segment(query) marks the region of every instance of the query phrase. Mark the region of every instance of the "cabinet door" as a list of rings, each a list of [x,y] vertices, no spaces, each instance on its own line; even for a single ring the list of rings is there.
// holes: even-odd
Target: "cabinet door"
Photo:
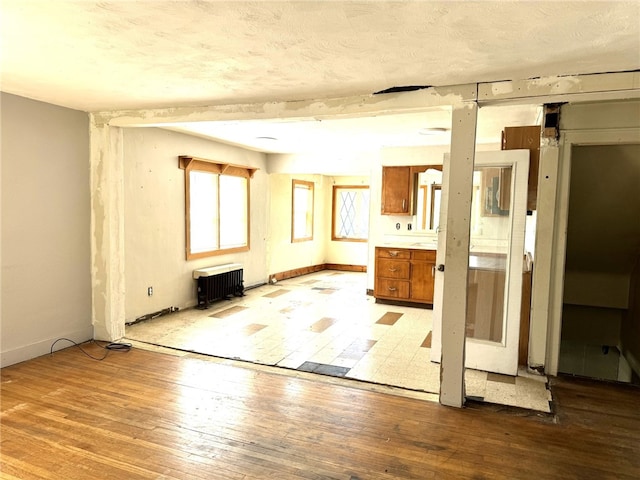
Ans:
[[[407,166],[399,166],[397,167],[383,167],[382,182],[382,198],[381,213],[388,215],[412,215],[412,196],[413,180],[411,167]]]
[[[410,298],[413,300],[429,303],[433,303],[434,293],[434,275],[435,261],[411,261],[411,275],[410,279],[411,291]]]

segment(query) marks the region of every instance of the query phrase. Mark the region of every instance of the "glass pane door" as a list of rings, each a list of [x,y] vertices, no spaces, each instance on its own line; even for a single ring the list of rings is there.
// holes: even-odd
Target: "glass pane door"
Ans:
[[[469,267],[467,298],[465,364],[467,368],[512,375],[517,373],[519,330],[524,254],[524,241],[529,152],[525,150],[507,150],[492,152],[476,152],[471,216],[469,220],[470,234]],[[435,278],[431,361],[439,362],[441,357],[443,285],[441,272]],[[448,186],[448,169],[444,169],[442,186],[442,205],[440,215],[440,225],[446,225]],[[441,230],[438,239],[437,264],[445,264],[446,236]]]
[[[510,210],[511,178],[512,167],[479,167],[474,170],[474,196],[472,204],[472,216],[475,220],[471,225],[471,242],[470,246],[467,302],[466,335],[468,339],[504,344],[504,336],[506,320],[506,310],[505,305],[507,256],[510,249]]]

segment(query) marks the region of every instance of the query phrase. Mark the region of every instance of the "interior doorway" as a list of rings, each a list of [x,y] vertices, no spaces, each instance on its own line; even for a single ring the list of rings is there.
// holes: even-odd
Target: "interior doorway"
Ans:
[[[570,181],[561,337],[558,372],[606,380],[640,383],[632,367],[640,350],[640,291],[638,287],[640,248],[640,196],[637,189],[640,184],[640,144],[572,146],[571,154],[571,174]]]

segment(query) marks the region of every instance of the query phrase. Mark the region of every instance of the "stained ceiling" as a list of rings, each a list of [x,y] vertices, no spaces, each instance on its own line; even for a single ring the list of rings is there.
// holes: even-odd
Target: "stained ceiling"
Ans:
[[[436,86],[549,76],[637,70],[640,66],[640,2],[532,1],[433,2],[429,1],[134,1],[3,0],[0,5],[2,91],[85,111],[132,109],[195,105],[219,105],[366,95],[395,86],[416,85]]]

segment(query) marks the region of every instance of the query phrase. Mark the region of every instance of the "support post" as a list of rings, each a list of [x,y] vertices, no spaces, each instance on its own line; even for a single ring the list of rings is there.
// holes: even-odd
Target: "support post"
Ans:
[[[92,321],[94,329],[94,340],[114,341],[124,337],[125,310],[124,241],[124,183],[122,130],[119,128],[96,122],[96,117],[92,114],[90,118],[90,139],[91,145],[90,158],[91,206],[91,272],[92,294]]]
[[[461,408],[464,404],[465,329],[467,305],[468,257],[470,237],[470,223],[477,115],[477,103],[467,102],[453,108],[450,168],[448,176],[447,219],[445,230],[445,266],[443,282],[441,383],[440,388],[440,404]]]

